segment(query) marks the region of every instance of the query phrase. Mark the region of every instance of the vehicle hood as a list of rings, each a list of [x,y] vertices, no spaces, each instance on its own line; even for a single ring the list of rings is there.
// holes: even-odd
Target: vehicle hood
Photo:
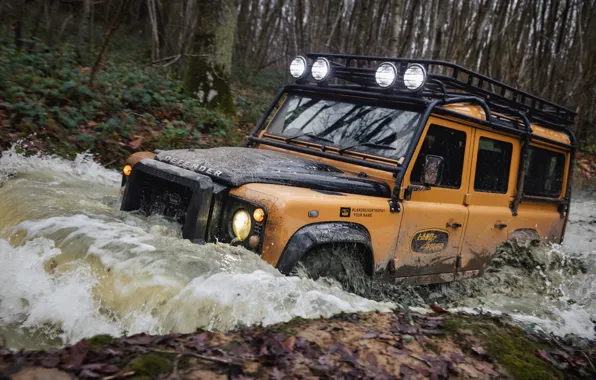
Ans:
[[[236,187],[251,183],[266,183],[300,187],[326,191],[343,192],[364,195],[384,197],[390,198],[390,189],[387,184],[346,173],[333,166],[317,161],[278,152],[256,149],[232,147],[221,147],[208,149],[159,151],[156,160],[200,173],[209,176],[215,181],[229,186]]]

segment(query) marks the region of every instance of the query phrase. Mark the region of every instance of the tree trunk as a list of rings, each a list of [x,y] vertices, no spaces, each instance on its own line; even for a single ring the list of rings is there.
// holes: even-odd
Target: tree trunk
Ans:
[[[183,83],[184,92],[188,95],[198,96],[199,100],[210,108],[217,109],[227,114],[235,114],[235,109],[231,93],[230,84],[231,65],[235,31],[237,23],[237,11],[233,0],[224,0],[213,2],[206,0],[200,0],[198,6],[199,7],[197,24],[190,55],[187,60]]]
[[[406,27],[406,35],[403,42],[401,49],[401,56],[407,56],[412,55],[412,45],[414,38],[415,26],[416,11],[419,4],[416,2],[411,2]]]
[[[152,40],[152,62],[159,60],[161,58],[160,49],[160,40],[158,30],[158,25],[157,6],[155,0],[147,0],[147,7],[150,20]]]
[[[46,44],[50,47],[52,47],[54,43],[54,38],[57,36],[56,29],[58,21],[58,13],[60,2],[55,0],[46,1],[46,37],[47,35]]]
[[[91,13],[91,0],[83,0],[83,4],[82,15],[81,19],[79,21],[79,26],[78,30],[76,43],[75,47],[75,51],[77,55],[79,60],[81,60],[83,56],[83,48],[85,33],[89,34],[88,27],[89,29],[89,20]]]
[[[404,2],[403,0],[392,0],[391,4],[392,12],[393,16],[391,22],[391,38],[389,42],[389,54],[394,57],[397,57],[399,53],[399,38],[401,30],[402,22],[402,9]]]
[[[16,5],[16,11],[15,34],[15,45],[17,50],[21,50],[23,47],[23,39],[25,19],[27,14],[26,10],[27,6],[31,1],[29,0],[25,0]]]
[[[442,54],[443,46],[442,44],[444,31],[446,20],[446,15],[448,4],[448,2],[443,0],[437,0],[437,6],[435,15],[436,19],[435,30],[430,31],[434,34],[432,40],[432,47],[429,52],[430,53],[429,57],[432,59],[442,59]]]

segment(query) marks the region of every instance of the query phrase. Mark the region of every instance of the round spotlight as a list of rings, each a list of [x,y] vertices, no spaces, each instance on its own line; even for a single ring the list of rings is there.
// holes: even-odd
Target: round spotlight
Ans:
[[[316,81],[324,81],[329,76],[330,70],[330,65],[329,61],[325,58],[317,58],[313,64],[311,69],[311,73],[313,77]]]
[[[410,64],[406,70],[404,76],[404,84],[409,90],[416,91],[420,89],[424,86],[426,79],[426,71],[422,65],[418,64]]]
[[[290,65],[290,73],[294,78],[298,79],[304,76],[307,66],[307,62],[305,58],[301,56],[296,56],[292,61]]]
[[[253,218],[259,223],[263,222],[265,215],[264,210],[260,208],[258,208],[254,210],[253,214]]]
[[[394,85],[397,77],[397,70],[394,64],[389,62],[385,62],[380,65],[377,70],[375,74],[375,79],[377,83],[380,87],[385,88],[390,87]]]

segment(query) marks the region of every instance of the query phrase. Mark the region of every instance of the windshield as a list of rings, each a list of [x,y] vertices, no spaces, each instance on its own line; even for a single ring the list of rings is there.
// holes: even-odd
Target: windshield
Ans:
[[[356,104],[343,101],[310,98],[294,95],[290,95],[270,125],[267,132],[272,135],[284,137],[290,141],[301,140],[338,148],[340,151],[347,150],[398,160],[404,156],[412,139],[421,116],[421,112],[362,104]]]

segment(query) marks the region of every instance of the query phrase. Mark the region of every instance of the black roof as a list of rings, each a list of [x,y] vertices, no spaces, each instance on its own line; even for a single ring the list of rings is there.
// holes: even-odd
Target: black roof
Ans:
[[[336,84],[330,84],[335,88],[356,89],[360,91],[401,95],[416,97],[449,99],[458,96],[472,96],[481,99],[490,109],[512,117],[518,118],[522,115],[531,121],[551,127],[565,127],[573,124],[576,113],[564,107],[508,85],[491,78],[450,62],[436,60],[395,58],[324,53],[310,53],[306,56],[313,60],[320,57],[328,59],[331,65],[331,77],[335,79]],[[414,63],[420,64],[427,70],[427,81],[422,90],[415,93],[409,91],[404,87],[399,87],[400,80],[408,66]],[[378,86],[375,80],[375,73],[378,66],[384,62],[391,62],[396,66],[398,73],[398,85],[385,90]],[[309,80],[302,79],[302,83]]]

